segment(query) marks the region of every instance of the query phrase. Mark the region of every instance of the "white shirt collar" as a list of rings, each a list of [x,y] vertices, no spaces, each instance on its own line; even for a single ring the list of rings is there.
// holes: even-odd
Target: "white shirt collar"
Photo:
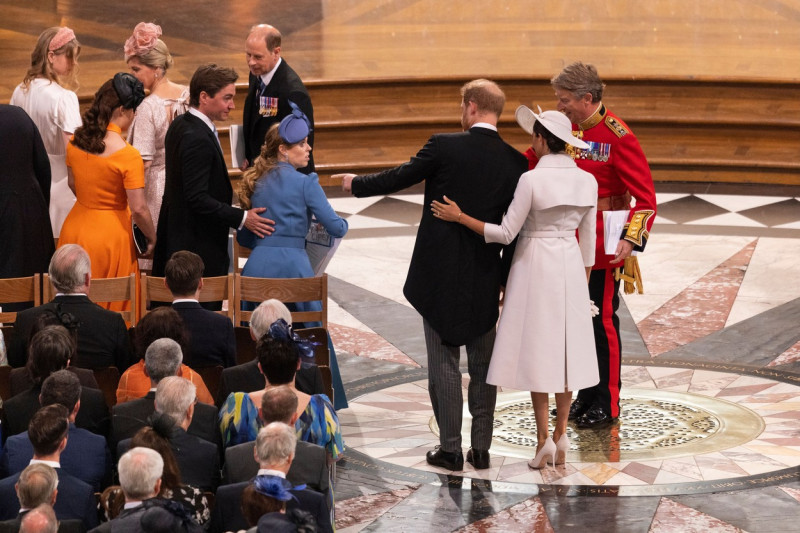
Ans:
[[[259,468],[257,475],[267,475],[279,477],[285,479],[286,479],[286,475],[284,472],[276,470],[266,469],[261,468],[260,470]]]
[[[274,68],[270,71],[266,73],[261,75],[261,79],[265,86],[269,84],[274,76],[275,73],[282,61],[282,58],[279,58]]]
[[[130,502],[126,502],[124,505],[124,509],[129,509],[138,507],[142,505],[144,503],[141,501],[132,501]]]
[[[474,124],[469,128],[479,127],[488,129],[492,130],[496,132],[498,131],[496,126],[488,123],[483,122],[479,122]]]
[[[196,299],[188,298],[182,298],[178,299],[174,299],[172,303],[174,304],[177,303],[191,302],[195,303],[199,303],[200,302]]]
[[[57,294],[56,292],[56,297],[63,296],[69,297],[72,296],[87,296],[87,294],[85,293],[73,293],[67,294],[59,292]]]
[[[35,459],[31,459],[29,464],[38,464],[36,463],[48,465],[53,468],[60,468],[60,464],[58,461],[40,460]]]
[[[204,113],[200,112],[197,108],[189,107],[188,112],[193,115],[202,120],[209,128],[212,132],[216,132],[216,128],[214,124]]]

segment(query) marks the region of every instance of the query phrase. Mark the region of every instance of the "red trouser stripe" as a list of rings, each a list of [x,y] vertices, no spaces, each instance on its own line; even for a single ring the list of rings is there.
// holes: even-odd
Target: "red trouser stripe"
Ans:
[[[617,285],[614,279],[614,269],[605,269],[604,289],[601,316],[608,348],[607,360],[608,364],[608,389],[610,396],[610,402],[611,416],[617,418],[619,414],[620,375],[621,359],[619,333],[613,321],[615,310],[613,304],[617,289]]]

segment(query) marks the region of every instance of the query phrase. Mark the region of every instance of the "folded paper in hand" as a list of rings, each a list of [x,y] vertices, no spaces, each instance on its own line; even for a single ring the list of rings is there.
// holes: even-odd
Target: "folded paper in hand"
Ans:
[[[325,229],[322,224],[313,218],[306,237],[305,249],[311,264],[315,277],[321,277],[339,245],[341,238],[332,237]]]

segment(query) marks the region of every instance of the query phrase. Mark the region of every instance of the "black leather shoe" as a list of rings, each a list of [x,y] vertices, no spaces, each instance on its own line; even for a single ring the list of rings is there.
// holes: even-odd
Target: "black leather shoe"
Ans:
[[[571,404],[568,417],[568,420],[572,421],[577,419],[587,412],[591,407],[588,403],[575,399]],[[551,409],[551,416],[556,416],[557,414],[556,409]]]
[[[440,446],[436,446],[434,450],[427,452],[426,457],[427,462],[431,465],[441,467],[453,471],[459,471],[463,470],[464,459],[461,451],[455,452],[445,452]]]
[[[611,416],[600,407],[596,406],[590,409],[576,420],[575,424],[578,429],[600,429],[605,428],[617,423],[618,419]]]
[[[475,469],[486,469],[490,468],[490,455],[488,450],[479,450],[470,448],[467,453],[466,457],[466,461],[471,464],[472,464]]]

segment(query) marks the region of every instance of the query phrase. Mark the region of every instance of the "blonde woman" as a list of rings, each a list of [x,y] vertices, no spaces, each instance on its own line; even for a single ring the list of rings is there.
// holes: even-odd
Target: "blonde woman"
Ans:
[[[141,154],[145,168],[145,198],[150,211],[153,224],[157,226],[165,183],[165,135],[173,118],[185,112],[188,106],[189,90],[187,86],[174,83],[167,78],[167,70],[173,66],[173,59],[166,45],[160,38],[162,32],[160,26],[150,23],[140,22],[124,45],[124,54],[131,73],[143,84],[144,88],[149,94],[137,109],[136,117],[128,133],[128,140]],[[152,266],[152,259],[139,259],[140,269],[150,270]]]
[[[24,109],[37,126],[47,152],[51,170],[50,201],[49,206],[52,234],[58,238],[64,220],[75,202],[75,196],[68,186],[66,159],[66,147],[71,136],[81,124],[81,119],[77,96],[73,91],[77,86],[76,66],[81,47],[72,29],[65,27],[52,27],[41,32],[31,56],[31,63],[22,83],[15,88],[10,103]]]

